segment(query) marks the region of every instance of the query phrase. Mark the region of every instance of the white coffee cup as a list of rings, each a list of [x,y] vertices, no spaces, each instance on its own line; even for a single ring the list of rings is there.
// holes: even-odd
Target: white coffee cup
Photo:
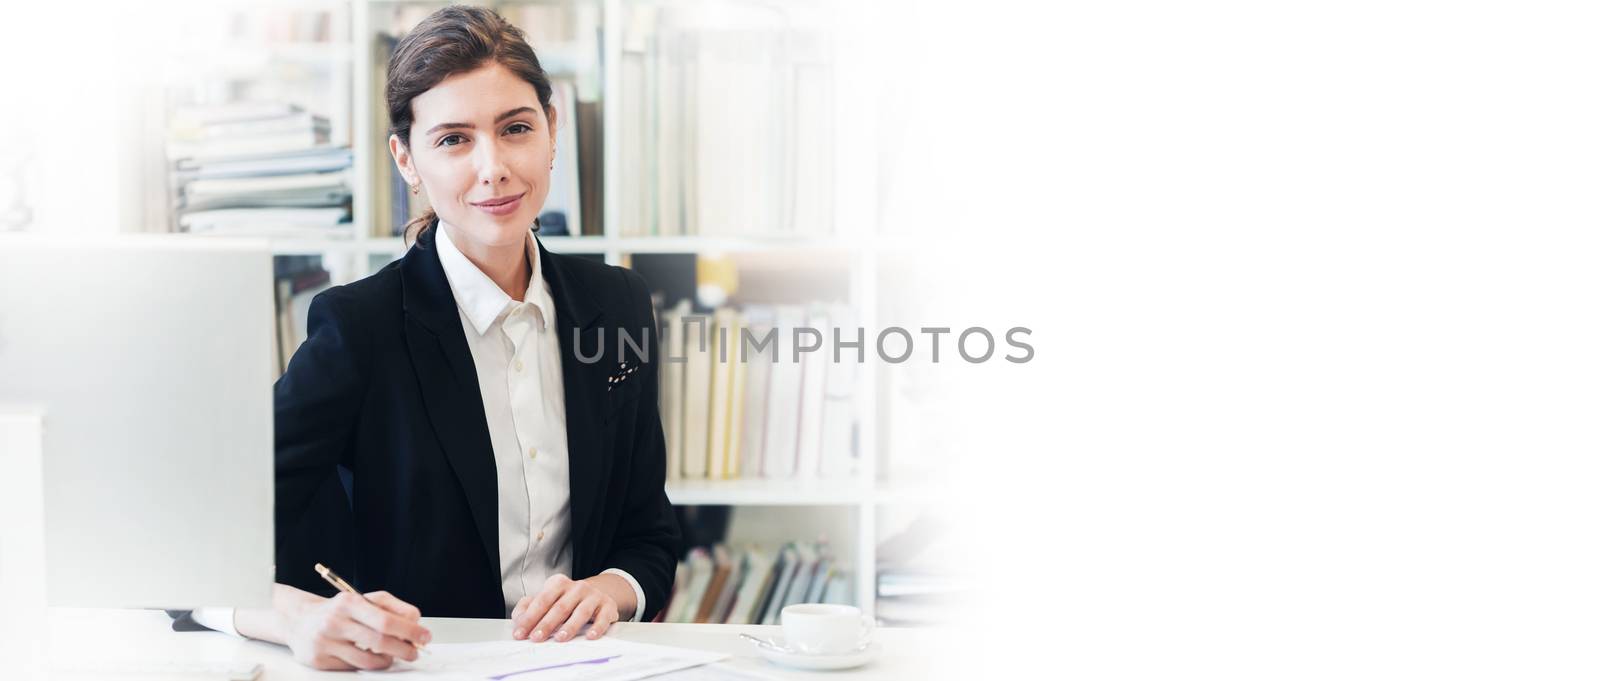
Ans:
[[[793,604],[781,609],[781,623],[787,647],[798,652],[808,654],[836,654],[849,652],[866,643],[870,638],[874,624],[871,618],[864,616],[857,607],[837,604]]]

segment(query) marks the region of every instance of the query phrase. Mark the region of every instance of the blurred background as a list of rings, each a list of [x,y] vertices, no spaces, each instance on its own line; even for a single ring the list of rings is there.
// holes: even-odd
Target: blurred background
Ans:
[[[731,365],[696,356],[663,370],[661,405],[669,447],[669,490],[688,539],[666,622],[775,622],[776,610],[735,603],[736,585],[770,583],[790,602],[850,602],[892,625],[951,624],[955,604],[971,594],[978,555],[952,538],[952,519],[962,514],[947,474],[961,466],[1002,466],[976,435],[974,404],[995,393],[962,389],[955,334],[987,322],[999,337],[1022,319],[978,315],[972,290],[989,279],[950,238],[980,224],[958,201],[928,202],[928,196],[970,193],[985,136],[971,128],[951,138],[951,121],[988,117],[988,95],[950,78],[951,65],[922,61],[926,23],[951,19],[908,2],[859,3],[824,0],[556,0],[486,3],[523,30],[555,84],[559,153],[540,235],[549,249],[635,269],[651,284],[660,323],[705,315],[717,329],[839,328],[845,341],[865,329],[864,363],[813,352],[802,365]],[[274,300],[272,367],[279,374],[304,338],[308,303],[319,292],[369,275],[405,254],[403,226],[428,206],[407,191],[389,155],[383,89],[387,61],[398,40],[441,3],[385,0],[229,1],[14,7],[2,34],[8,64],[11,91],[31,93],[0,122],[18,135],[0,149],[0,231],[58,234],[161,233],[206,240],[265,239],[274,254],[274,289],[240,293]],[[878,328],[908,328],[915,338],[901,363],[878,362],[873,348]],[[965,149],[958,173],[938,172],[944,154]],[[946,328],[937,351],[921,327]]]

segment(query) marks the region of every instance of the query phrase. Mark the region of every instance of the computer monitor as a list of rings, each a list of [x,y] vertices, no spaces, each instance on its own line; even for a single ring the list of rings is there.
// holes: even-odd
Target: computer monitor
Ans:
[[[137,235],[85,238],[0,235],[0,405],[28,405],[42,412],[42,474],[47,595],[51,606],[183,608],[202,606],[266,607],[270,604],[273,556],[273,428],[272,405],[274,309],[271,253],[266,244],[182,236]]]

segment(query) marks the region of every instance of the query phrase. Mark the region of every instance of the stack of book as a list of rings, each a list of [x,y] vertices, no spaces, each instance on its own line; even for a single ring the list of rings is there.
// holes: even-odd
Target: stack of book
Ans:
[[[686,301],[661,314],[663,360],[660,365],[660,408],[667,445],[669,480],[849,478],[858,472],[854,430],[858,353],[846,348],[835,362],[833,337],[836,329],[845,342],[855,341],[852,313],[846,305],[830,304],[724,307],[708,315],[692,314]],[[815,329],[820,335],[820,350],[796,353],[796,329]],[[802,332],[804,344],[817,345],[817,337]]]
[[[173,185],[176,191],[175,210],[179,231],[254,236],[322,236],[341,229],[348,233],[351,197],[350,169],[353,158],[349,148],[328,146],[328,121],[287,103],[258,102],[182,107],[174,113],[167,153],[173,165]]]
[[[951,624],[975,595],[973,575],[962,572],[965,565],[970,570],[969,556],[952,539],[944,522],[931,515],[925,514],[918,517],[907,527],[880,542],[877,548],[875,610],[877,618],[884,624],[898,626]]]
[[[959,612],[965,598],[972,592],[970,581],[937,572],[901,569],[891,569],[877,573],[877,596],[875,603],[876,616],[883,624],[893,626],[927,626],[953,623],[953,613]]]
[[[782,607],[797,603],[830,603],[853,604],[849,574],[839,566],[825,542],[787,544],[775,553],[752,547],[739,551],[722,544],[692,549],[685,560],[679,563],[669,604],[657,615],[656,622],[679,623],[750,624],[778,624]]]
[[[307,321],[311,299],[317,294],[332,286],[330,274],[322,265],[320,256],[279,256],[274,259],[276,313],[273,345],[275,349],[276,373],[280,376],[287,368],[290,358],[307,337]]]
[[[832,197],[828,181],[832,155],[832,72],[823,32],[799,22],[790,7],[715,0],[685,4],[637,4],[630,7],[621,38],[619,133],[621,231],[624,236],[691,235],[740,236],[822,235],[831,232]]]

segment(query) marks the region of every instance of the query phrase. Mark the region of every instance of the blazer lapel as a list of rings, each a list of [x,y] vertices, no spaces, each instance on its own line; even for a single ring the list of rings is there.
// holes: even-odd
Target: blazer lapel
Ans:
[[[452,469],[464,491],[470,512],[492,569],[492,584],[500,584],[497,522],[498,493],[493,452],[476,372],[460,321],[455,301],[433,243],[435,226],[423,233],[401,263],[406,343],[420,385],[427,414]]]
[[[586,571],[588,532],[610,466],[609,453],[602,449],[601,419],[606,393],[601,387],[608,368],[603,361],[587,363],[579,359],[578,350],[587,358],[597,357],[605,340],[615,344],[615,339],[607,338],[600,323],[604,315],[587,296],[579,296],[576,283],[562,265],[559,257],[553,257],[540,242],[541,267],[557,307],[557,327],[562,354],[563,386],[566,413],[574,571]]]

